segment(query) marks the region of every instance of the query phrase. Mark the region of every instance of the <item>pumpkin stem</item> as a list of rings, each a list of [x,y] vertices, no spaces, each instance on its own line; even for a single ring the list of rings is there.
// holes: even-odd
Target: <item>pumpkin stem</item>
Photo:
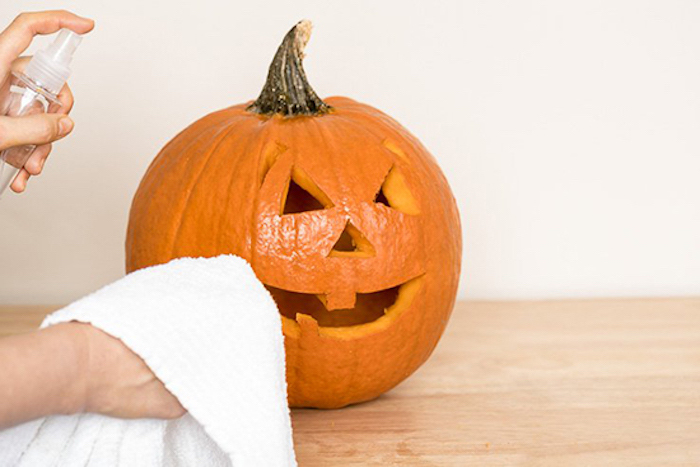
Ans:
[[[287,33],[278,49],[270,66],[266,82],[260,96],[246,109],[252,112],[263,115],[281,114],[285,116],[316,115],[327,113],[331,108],[320,99],[308,82],[303,66],[304,49],[310,37],[312,26],[311,21],[303,20],[298,23]]]

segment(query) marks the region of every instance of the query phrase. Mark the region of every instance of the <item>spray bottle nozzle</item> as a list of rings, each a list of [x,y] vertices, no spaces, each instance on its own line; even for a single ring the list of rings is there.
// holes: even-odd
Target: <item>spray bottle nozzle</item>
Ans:
[[[29,62],[25,71],[25,75],[44,88],[54,94],[58,94],[70,75],[70,70],[69,65],[72,59],[73,54],[82,40],[82,36],[67,29],[61,29],[56,38],[46,49],[38,51]]]
[[[82,40],[83,37],[67,29],[61,29],[57,37],[53,42],[45,51],[52,59],[54,62],[64,64],[66,67],[72,59],[73,54]]]

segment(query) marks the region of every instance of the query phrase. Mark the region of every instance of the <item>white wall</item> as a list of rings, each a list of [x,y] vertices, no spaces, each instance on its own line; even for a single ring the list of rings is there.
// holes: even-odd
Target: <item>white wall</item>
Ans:
[[[269,62],[284,33],[300,18],[311,18],[316,26],[306,61],[307,73],[320,95],[347,95],[379,107],[401,121],[432,150],[452,184],[463,217],[465,253],[462,297],[491,298],[687,295],[700,292],[700,3],[691,1],[470,2],[458,1],[290,1],[244,2],[201,0],[187,2],[122,0],[109,2],[81,1],[5,1],[0,4],[0,22],[7,23],[21,10],[64,7],[97,19],[97,26],[77,55],[72,83],[76,98],[74,135],[57,145],[44,173],[23,196],[7,196],[0,203],[0,303],[64,303],[123,275],[123,242],[130,200],[147,165],[163,145],[182,128],[208,112],[258,96]]]

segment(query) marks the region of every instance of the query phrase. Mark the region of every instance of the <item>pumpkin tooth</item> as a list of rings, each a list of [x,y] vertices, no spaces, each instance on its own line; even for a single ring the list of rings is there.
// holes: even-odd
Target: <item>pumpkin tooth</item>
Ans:
[[[354,308],[356,304],[356,293],[352,291],[343,289],[341,290],[332,292],[325,295],[325,300],[321,300],[328,311],[339,310],[345,310]]]
[[[303,334],[304,333],[311,332],[317,334],[319,333],[319,325],[317,320],[313,317],[309,315],[301,313],[296,313],[296,320],[300,327]]]

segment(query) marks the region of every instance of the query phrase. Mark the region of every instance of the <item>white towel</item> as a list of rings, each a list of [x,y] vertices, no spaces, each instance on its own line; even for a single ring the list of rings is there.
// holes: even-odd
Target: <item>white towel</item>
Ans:
[[[213,259],[181,259],[135,272],[47,317],[42,327],[72,320],[89,323],[118,338],[139,355],[190,413],[177,420],[166,421],[150,419],[124,420],[93,414],[46,417],[0,432],[0,466],[126,466],[296,466],[286,392],[283,338],[279,313],[273,300],[245,261],[235,256],[221,256]]]

